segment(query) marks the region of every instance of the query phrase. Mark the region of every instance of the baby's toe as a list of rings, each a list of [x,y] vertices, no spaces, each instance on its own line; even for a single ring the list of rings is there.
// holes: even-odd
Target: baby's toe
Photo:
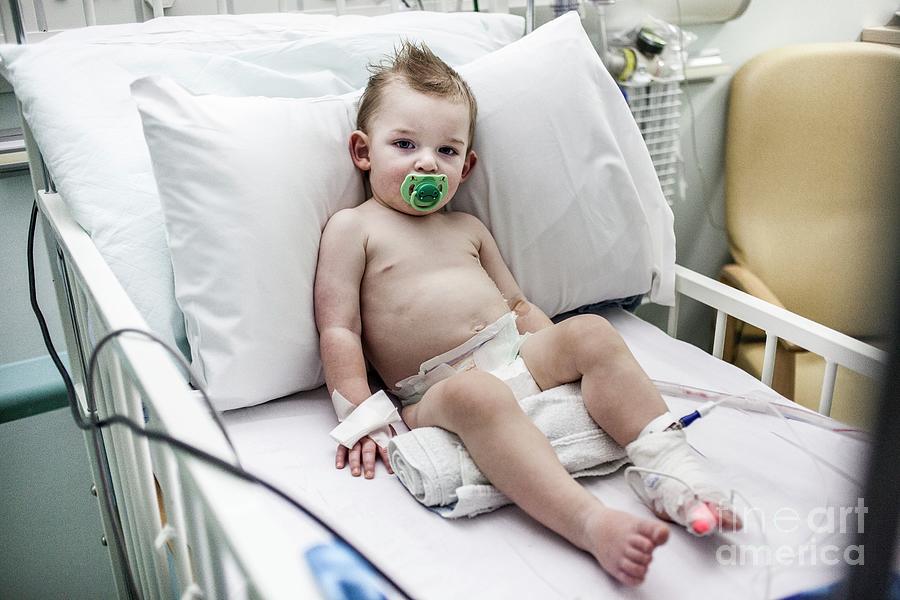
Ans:
[[[633,578],[641,581],[645,578],[647,571],[646,565],[639,564],[627,558],[623,558],[620,562],[620,567],[621,571]]]
[[[614,574],[615,579],[621,583],[627,586],[633,587],[641,585],[643,582],[643,578],[640,578],[632,576],[619,568]]]
[[[659,522],[651,521],[643,521],[637,525],[637,532],[651,542],[654,547],[664,544],[667,540],[669,535],[669,530],[667,526]]]
[[[652,561],[652,546],[650,550],[642,550],[634,546],[626,549],[625,553],[625,557],[638,564],[646,566]]]

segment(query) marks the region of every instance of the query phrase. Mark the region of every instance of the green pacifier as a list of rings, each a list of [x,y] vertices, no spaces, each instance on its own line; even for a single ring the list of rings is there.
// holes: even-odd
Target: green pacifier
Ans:
[[[412,173],[406,176],[401,186],[401,197],[412,207],[420,211],[426,211],[430,210],[440,203],[447,191],[447,176],[442,174],[434,175],[425,175]]]

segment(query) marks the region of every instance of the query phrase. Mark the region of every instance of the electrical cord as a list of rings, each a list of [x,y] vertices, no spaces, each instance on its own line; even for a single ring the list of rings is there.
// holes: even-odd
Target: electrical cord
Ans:
[[[170,356],[174,359],[190,374],[191,368],[180,352],[174,349],[167,343],[155,335],[147,331],[134,328],[121,328],[104,336],[96,345],[90,356],[88,373],[92,373],[94,369],[94,364],[100,348],[106,344],[110,339],[126,333],[132,333],[141,335],[155,342],[164,348]],[[233,454],[235,462],[240,466],[239,456],[231,438],[228,433],[220,414],[214,407],[206,391],[200,386],[196,386],[202,397],[208,411],[225,439]],[[87,382],[86,398],[88,402],[89,413],[96,413],[97,409],[93,392],[94,379],[89,376]]]
[[[725,231],[725,226],[716,222],[712,210],[713,199],[709,189],[707,177],[700,160],[697,143],[696,118],[692,95],[689,84],[686,79],[682,88],[686,96],[690,115],[691,149],[700,182],[700,191],[707,219],[714,228],[720,231]],[[679,50],[683,73],[686,77],[687,70],[688,55],[685,43],[681,0],[675,0],[678,19],[679,41]]]
[[[119,336],[128,333],[137,333],[161,345],[184,366],[188,366],[182,356],[162,340],[150,333],[139,329],[125,328],[112,331],[102,338],[91,352],[87,373],[86,392],[90,418],[84,419],[78,406],[78,399],[74,385],[53,344],[46,321],[37,300],[34,263],[34,238],[38,210],[36,202],[32,209],[28,235],[28,275],[31,306],[39,325],[46,348],[64,383],[74,422],[80,430],[91,431],[100,471],[100,485],[106,509],[113,522],[112,528],[118,549],[124,554],[126,550],[123,538],[123,530],[110,485],[111,477],[104,456],[100,431],[113,425],[123,426],[138,435],[152,441],[166,444],[193,457],[216,467],[240,479],[260,486],[282,499],[346,545],[375,572],[405,598],[413,598],[397,582],[366,557],[356,546],[315,513],[273,484],[247,471],[238,464],[233,464],[161,431],[147,429],[126,416],[114,414],[100,420],[97,412],[93,384],[98,355],[103,347]],[[206,392],[198,387],[214,419],[224,435],[237,460],[237,453],[220,417],[212,405]],[[126,586],[133,598],[141,599],[127,556],[123,560]]]
[[[30,303],[39,325],[45,346],[64,383],[70,408],[74,422],[79,428],[83,430],[83,421],[78,404],[77,395],[74,385],[53,344],[46,321],[37,300],[34,261],[34,238],[38,211],[36,202],[32,207],[27,240],[27,260]],[[111,478],[106,461],[98,459],[103,456],[103,443],[99,433],[99,428],[88,427],[91,431],[94,450],[97,457],[97,465],[99,472],[98,482],[107,513],[112,521],[110,529],[115,540],[116,551],[122,553],[121,559],[124,566],[124,584],[132,598],[141,598],[129,565],[124,542],[122,526],[108,482]]]

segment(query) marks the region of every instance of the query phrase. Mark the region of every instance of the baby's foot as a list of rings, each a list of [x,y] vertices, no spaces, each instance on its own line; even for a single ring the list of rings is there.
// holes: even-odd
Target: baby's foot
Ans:
[[[636,586],[644,582],[654,549],[667,541],[669,533],[668,526],[655,520],[645,519],[600,505],[588,518],[586,529],[586,547],[606,571],[621,583],[630,586]]]
[[[686,527],[688,531],[696,535],[706,535],[716,531],[736,531],[742,528],[742,522],[715,483],[705,461],[688,445],[682,430],[656,432],[641,436],[626,447],[627,454],[637,468],[631,482],[638,482],[635,490],[641,498],[660,518],[678,523]]]
[[[690,500],[686,502],[682,511],[684,518],[674,520],[660,504],[652,500],[650,507],[654,514],[662,520],[682,524],[692,533],[699,536],[707,535],[715,531],[734,532],[742,529],[742,521],[730,504],[720,499],[707,499],[701,498],[697,500]]]

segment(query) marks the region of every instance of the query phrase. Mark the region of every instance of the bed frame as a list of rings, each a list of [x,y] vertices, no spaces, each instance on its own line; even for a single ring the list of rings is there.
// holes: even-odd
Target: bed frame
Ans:
[[[260,493],[259,489],[165,445],[153,443],[119,426],[97,433],[85,432],[94,480],[99,485],[107,469],[115,504],[116,516],[104,507],[101,515],[120,598],[131,597],[130,577],[142,598],[225,598],[311,598],[320,595],[315,582],[290,551],[278,551],[284,536],[281,525],[261,516],[249,524],[238,508]],[[79,408],[84,418],[104,418],[117,413],[191,443],[228,462],[232,456],[225,438],[166,350],[143,337],[119,336],[99,355],[95,388],[98,415],[89,414],[85,391],[87,362],[97,341],[109,332],[122,328],[149,329],[87,234],[74,220],[63,199],[54,189],[33,137],[25,126],[25,136],[36,203],[53,270],[54,280]],[[828,416],[838,365],[872,378],[878,377],[887,361],[885,352],[680,266],[676,268],[676,305],[669,309],[668,334],[676,336],[679,308],[687,298],[716,310],[713,356],[722,357],[728,315],[766,331],[766,346],[762,382],[771,385],[778,339],[785,339],[825,358],[826,364],[819,411]],[[310,522],[306,535],[311,545],[328,537]],[[88,23],[93,21],[93,2],[84,0]],[[266,538],[268,552],[258,552],[258,539]],[[217,1],[221,12],[227,12],[227,0]],[[153,8],[162,12],[162,0],[155,0]],[[120,534],[114,535],[117,521],[122,524]]]
[[[235,507],[258,491],[251,486],[162,444],[153,444],[123,428],[104,429],[101,440],[85,434],[95,482],[101,480],[100,460],[108,465],[125,547],[119,547],[112,532],[113,516],[101,510],[120,597],[128,597],[124,569],[129,567],[144,598],[170,597],[173,584],[179,597],[234,597],[234,581],[242,582],[247,598],[314,597],[318,594],[315,584],[288,552],[269,551],[263,561],[251,541],[259,538],[259,529],[270,529],[273,541],[279,538],[278,525],[258,518],[252,539],[243,527],[235,527]],[[80,409],[85,418],[121,414],[140,422],[147,410],[148,426],[191,441],[204,450],[227,461],[232,456],[223,435],[187,383],[167,352],[149,340],[132,336],[120,336],[99,357],[97,367],[97,415],[89,415],[84,392],[88,360],[95,343],[107,333],[122,328],[148,329],[146,324],[84,230],[75,222],[62,198],[55,192],[37,188],[35,192],[51,262],[55,258],[54,278]],[[785,339],[824,357],[826,364],[820,412],[828,414],[837,364],[869,377],[878,377],[887,359],[885,352],[680,266],[676,268],[676,305],[669,310],[668,334],[675,336],[679,305],[689,298],[717,310],[713,354],[721,359],[727,315],[764,329],[767,338],[763,383],[771,383],[777,339]],[[28,145],[30,158],[40,160],[29,134]],[[310,525],[310,544],[323,536]],[[157,484],[166,494],[158,495]]]

